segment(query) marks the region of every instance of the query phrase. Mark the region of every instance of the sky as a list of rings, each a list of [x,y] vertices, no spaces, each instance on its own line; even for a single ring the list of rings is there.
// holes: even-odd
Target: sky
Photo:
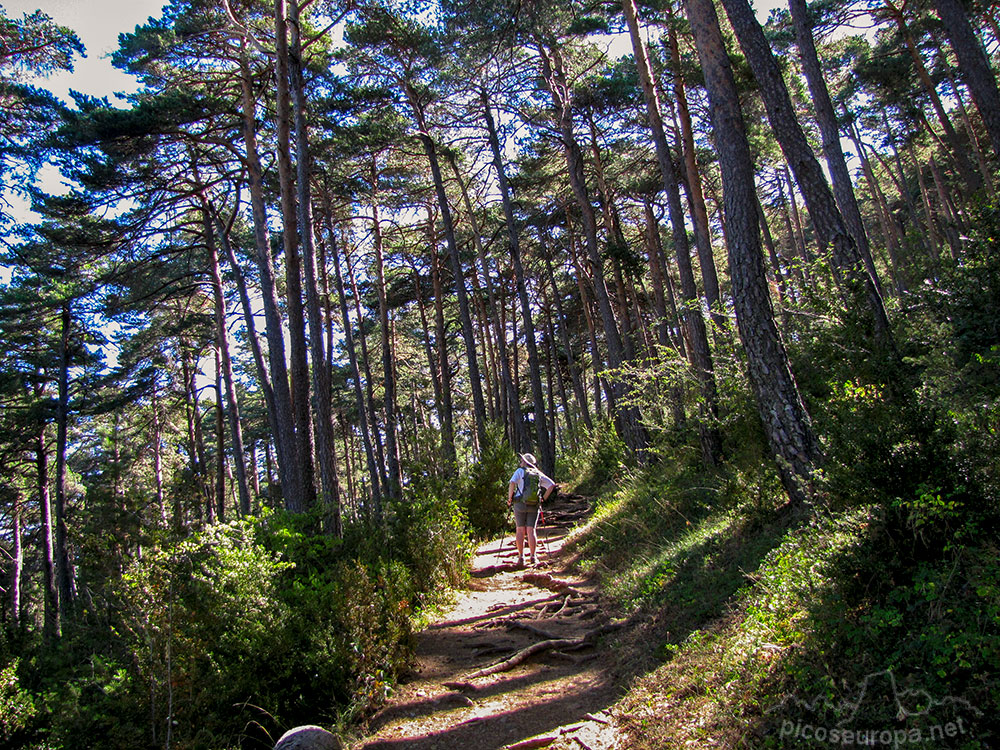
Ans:
[[[133,92],[136,88],[135,79],[111,66],[109,56],[118,46],[118,35],[123,32],[129,32],[152,16],[158,17],[165,0],[0,0],[0,4],[9,18],[17,18],[40,9],[58,23],[74,30],[86,48],[87,57],[76,61],[73,73],[61,72],[39,83],[63,99],[69,100],[68,92],[70,88],[93,96],[110,96],[118,92]]]

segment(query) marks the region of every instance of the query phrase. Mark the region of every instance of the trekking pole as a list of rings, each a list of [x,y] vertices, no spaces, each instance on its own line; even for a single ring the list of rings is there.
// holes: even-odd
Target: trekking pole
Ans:
[[[536,545],[538,544],[539,540],[537,529],[540,523],[544,526],[544,522],[543,511],[540,502],[538,509],[533,527],[533,531],[536,541]],[[547,542],[542,539],[542,543],[545,549],[545,552],[548,557],[549,551]]]
[[[512,506],[508,505],[509,513],[505,515],[504,522],[505,529],[499,544],[495,559],[495,565],[500,566],[500,559],[506,534],[506,528],[508,525],[508,520],[513,515]]]

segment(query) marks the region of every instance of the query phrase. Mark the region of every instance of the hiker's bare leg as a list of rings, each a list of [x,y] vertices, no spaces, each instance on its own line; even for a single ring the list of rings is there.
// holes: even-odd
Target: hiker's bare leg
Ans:
[[[537,545],[535,530],[534,526],[526,527],[527,536],[531,558],[534,559],[536,554],[536,543]]]
[[[519,526],[516,529],[515,541],[519,559],[523,558],[523,554],[524,540],[527,527]]]

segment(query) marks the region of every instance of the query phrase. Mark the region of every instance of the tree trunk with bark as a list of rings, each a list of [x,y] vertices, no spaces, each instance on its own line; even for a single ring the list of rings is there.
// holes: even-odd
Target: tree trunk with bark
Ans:
[[[427,125],[423,109],[416,93],[407,81],[406,94],[418,126],[418,135],[429,163],[454,277],[456,297],[458,302],[460,320],[465,347],[469,382],[472,397],[475,430],[480,446],[486,442],[486,411],[482,388],[482,383],[468,297],[465,286],[465,277],[455,235],[453,220],[444,184],[436,145]]]
[[[304,66],[298,0],[293,0],[289,7],[289,76],[295,132],[297,219],[301,237],[307,315],[313,391],[312,408],[324,514],[329,524],[327,532],[338,537],[342,535],[340,487],[335,464],[335,439],[331,400],[331,375],[324,344],[324,311],[320,299],[318,275],[316,271],[316,253],[311,191],[312,163],[308,134],[307,109],[303,70]]]
[[[646,104],[646,110],[665,192],[674,248],[680,274],[683,302],[682,315],[690,344],[690,360],[701,389],[704,418],[698,422],[703,458],[707,465],[714,466],[720,461],[722,452],[721,438],[715,425],[718,415],[718,397],[711,352],[691,261],[687,230],[680,198],[679,183],[665,134],[657,91],[645,44],[641,34],[634,0],[622,0],[640,80]]]
[[[452,396],[451,373],[448,354],[447,332],[444,311],[444,294],[440,256],[437,249],[436,238],[432,220],[429,224],[435,314],[435,340],[437,352],[438,366],[441,375],[442,397],[442,411],[440,417],[442,428],[442,445],[443,457],[448,473],[457,472],[454,424],[454,413]]]
[[[997,84],[997,77],[991,68],[981,40],[970,22],[964,6],[961,0],[934,0],[934,4],[954,50],[962,77],[972,96],[989,136],[996,158],[1000,159],[1000,91]]]
[[[382,487],[380,479],[382,475],[376,460],[371,433],[362,386],[360,370],[347,301],[344,282],[340,264],[340,257],[328,205],[326,216],[327,241],[329,249],[329,256],[333,264],[335,285],[339,301],[345,340],[345,347],[348,354],[356,406],[368,470],[371,480],[372,495],[371,499],[375,520],[382,521]]]
[[[49,458],[44,425],[39,431],[35,439],[35,456],[36,480],[41,520],[41,531],[44,603],[43,604],[43,636],[47,642],[52,643],[59,637],[61,630],[56,569],[53,516],[49,480]],[[36,396],[41,395],[41,387],[36,390]]]
[[[794,25],[799,55],[812,99],[821,136],[824,155],[831,176],[834,195],[848,229],[855,241],[858,250],[878,293],[883,293],[849,172],[840,141],[840,132],[833,105],[822,71],[812,32],[812,23],[805,0],[789,0],[789,6]]]
[[[522,260],[519,235],[514,214],[512,197],[507,178],[498,135],[489,100],[484,90],[481,94],[481,98],[494,165],[500,191],[517,291],[520,304],[528,358],[528,367],[534,407],[535,438],[540,454],[541,467],[544,473],[550,476],[555,474],[555,457],[551,448],[545,417],[546,412],[541,379],[540,365],[535,336],[535,330]]]
[[[786,352],[775,324],[763,265],[757,216],[754,172],[736,85],[712,0],[686,0],[685,5],[704,73],[711,106],[713,131],[722,171],[726,222],[729,236],[729,260],[738,329],[746,351],[750,378],[767,438],[786,492],[793,503],[802,503],[814,495],[814,473],[821,461],[818,444],[789,365]]]
[[[376,288],[378,303],[383,374],[385,425],[387,484],[385,493],[387,500],[399,500],[402,488],[402,477],[397,439],[398,421],[396,407],[396,377],[395,366],[390,339],[390,324],[385,283],[385,266],[382,235],[378,206],[377,194],[373,194],[372,199],[373,244],[375,253]],[[373,162],[370,176],[373,186],[378,182],[377,168]]]
[[[302,263],[293,170],[291,160],[291,123],[292,117],[289,82],[289,57],[285,0],[274,0],[276,111],[277,160],[283,243],[285,258],[285,296],[288,321],[289,343],[289,369],[297,460],[296,466],[302,491],[301,497],[286,499],[287,508],[293,512],[303,512],[315,503],[315,474],[310,406],[309,368],[305,330],[302,284]]]
[[[503,392],[501,412],[509,414],[508,421],[513,438],[511,442],[517,451],[528,450],[527,439],[523,430],[523,421],[518,394],[515,390],[507,352],[506,335],[500,323],[499,304],[491,276],[491,271],[482,241],[482,232],[472,206],[467,187],[461,177],[453,157],[448,156],[460,188],[473,231],[473,239],[482,271],[490,307],[489,316],[497,349],[496,356],[498,363]],[[485,108],[489,106],[483,93]]]
[[[268,368],[274,396],[273,415],[268,418],[277,427],[273,435],[277,458],[278,475],[286,507],[302,507],[304,503],[303,489],[298,464],[298,452],[292,415],[292,402],[285,356],[284,327],[278,303],[264,197],[262,170],[257,147],[256,128],[256,107],[249,65],[245,51],[241,49],[240,62],[244,144],[246,152],[247,181],[249,187],[256,252],[256,263],[259,271],[261,296],[268,349]]]
[[[891,351],[896,349],[882,298],[875,281],[867,270],[814,154],[798,122],[779,68],[761,26],[747,0],[722,0],[741,47],[753,72],[768,114],[768,119],[806,201],[808,210],[822,247],[830,247],[834,267],[847,289],[846,310],[860,313],[876,344]]]
[[[60,312],[60,329],[58,385],[56,412],[56,465],[55,488],[55,545],[54,554],[60,625],[63,630],[71,618],[73,595],[72,571],[70,563],[67,523],[67,450],[68,446],[70,345],[72,326],[72,316],[71,301],[67,299],[62,304]]]
[[[561,54],[558,48],[547,49],[540,41],[537,45],[545,85],[551,95],[568,168],[569,179],[583,222],[584,236],[596,300],[604,331],[608,354],[607,361],[610,369],[617,370],[625,363],[623,343],[615,318],[607,285],[598,240],[596,216],[585,181],[583,157],[573,131],[573,119],[572,96]],[[609,393],[618,408],[609,411],[616,419],[621,436],[626,446],[640,459],[645,458],[648,440],[641,423],[638,408],[634,406],[622,407],[621,403],[626,387],[617,373],[609,384]]]
[[[214,303],[214,313],[217,343],[221,358],[220,364],[225,387],[225,400],[232,439],[233,456],[239,502],[240,513],[245,516],[250,514],[251,510],[249,489],[246,470],[245,451],[240,414],[229,342],[228,321],[218,254],[209,207],[206,200],[202,205],[205,240],[209,256],[209,270]],[[220,391],[219,396],[219,406],[224,403]]]

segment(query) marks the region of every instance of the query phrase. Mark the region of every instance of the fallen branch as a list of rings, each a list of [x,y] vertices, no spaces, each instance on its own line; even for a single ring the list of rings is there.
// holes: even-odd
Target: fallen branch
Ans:
[[[441,684],[445,687],[454,690],[460,690],[472,692],[476,692],[478,689],[475,685],[467,681],[448,681]]]
[[[561,607],[550,616],[552,617],[556,617],[562,614],[567,608],[572,597],[568,594],[565,599]]]
[[[576,639],[552,639],[538,642],[518,652],[506,660],[474,672],[468,676],[469,680],[511,670],[535,654],[554,649],[564,650],[575,650],[589,645],[597,638],[606,633],[620,628],[625,623],[610,623],[593,630]]]
[[[570,583],[554,578],[550,574],[544,573],[526,573],[521,577],[524,582],[561,593],[570,593],[579,596],[585,596],[571,585]]]

